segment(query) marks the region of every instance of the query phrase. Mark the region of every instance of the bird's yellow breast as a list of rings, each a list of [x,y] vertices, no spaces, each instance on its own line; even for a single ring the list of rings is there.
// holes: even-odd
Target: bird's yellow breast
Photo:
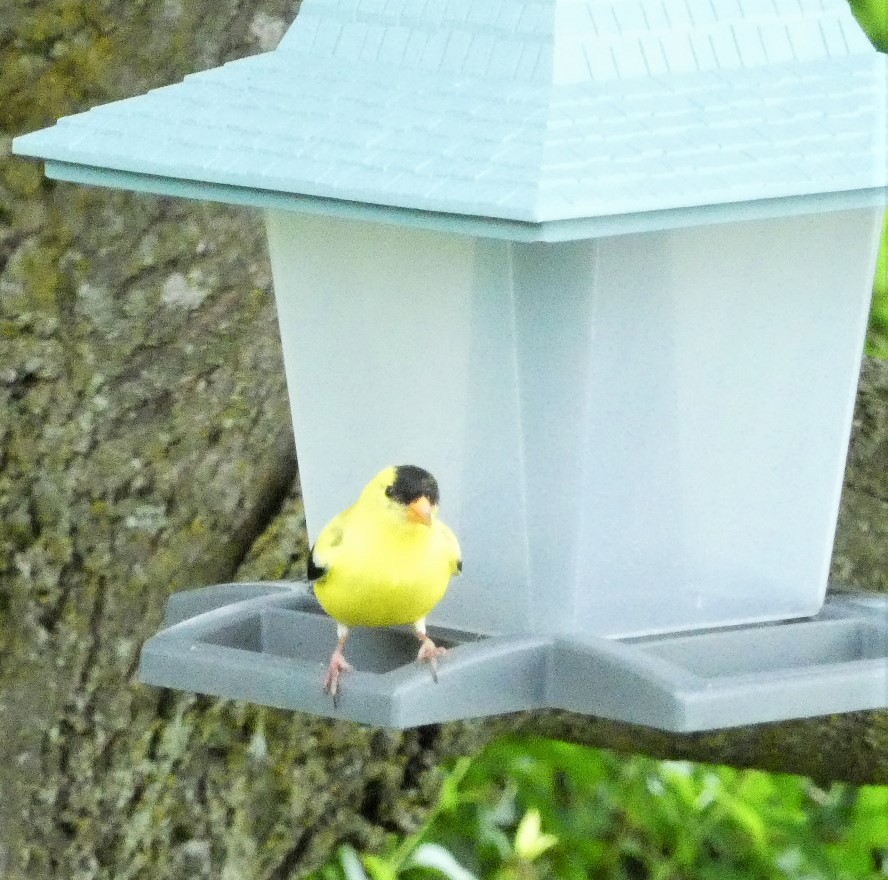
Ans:
[[[342,550],[328,570],[315,584],[315,593],[324,610],[337,621],[348,626],[382,626],[410,624],[426,616],[445,594],[452,572],[452,554],[437,521],[431,527],[417,525],[402,529],[381,528],[371,522],[361,522],[359,517],[353,517],[344,530]]]

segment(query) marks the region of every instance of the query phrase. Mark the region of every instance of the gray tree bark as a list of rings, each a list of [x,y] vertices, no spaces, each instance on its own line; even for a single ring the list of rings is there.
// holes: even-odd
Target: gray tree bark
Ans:
[[[0,788],[0,875],[16,878],[290,878],[320,864],[340,841],[372,849],[389,833],[413,830],[434,802],[448,757],[473,753],[502,732],[534,733],[622,750],[810,774],[821,779],[888,782],[888,712],[875,712],[677,737],[564,713],[536,713],[394,733],[232,702],[146,688],[133,680],[140,644],[157,629],[166,596],[179,589],[228,580],[299,577],[305,572],[306,541],[269,271],[259,217],[248,211],[58,184],[44,180],[38,165],[9,157],[10,136],[48,124],[60,115],[177,80],[190,71],[272,47],[295,11],[286,0],[172,0],[118,5],[109,0],[17,0],[0,18]],[[833,566],[837,580],[888,590],[888,363],[865,363]]]

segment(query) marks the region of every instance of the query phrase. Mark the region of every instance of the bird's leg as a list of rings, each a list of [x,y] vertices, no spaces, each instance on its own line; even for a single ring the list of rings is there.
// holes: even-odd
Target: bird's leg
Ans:
[[[334,708],[337,708],[338,700],[338,686],[340,674],[352,670],[351,665],[345,660],[343,649],[349,633],[348,627],[337,623],[337,631],[338,641],[330,660],[324,682],[324,690],[332,696]]]
[[[425,618],[421,618],[413,625],[417,636],[422,643],[417,656],[418,661],[428,663],[432,674],[433,680],[437,683],[438,679],[437,674],[437,659],[447,653],[447,648],[436,646],[426,633]]]

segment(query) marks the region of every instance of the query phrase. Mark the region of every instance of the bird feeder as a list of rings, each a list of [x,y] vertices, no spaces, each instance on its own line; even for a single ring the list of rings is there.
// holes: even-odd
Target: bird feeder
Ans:
[[[181,83],[71,117],[13,142],[15,153],[43,158],[50,178],[259,207],[265,214],[309,538],[383,465],[414,462],[434,472],[442,488],[442,515],[460,536],[466,568],[431,618],[431,634],[451,647],[435,684],[416,662],[412,633],[356,631],[338,709],[320,687],[335,630],[302,584],[222,585],[172,596],[165,628],[144,646],[140,674],[146,682],[401,727],[537,707],[555,707],[675,730],[693,730],[888,705],[888,603],[867,595],[825,595],[886,189],[886,67],[841,0],[306,0],[278,49],[188,77]]]

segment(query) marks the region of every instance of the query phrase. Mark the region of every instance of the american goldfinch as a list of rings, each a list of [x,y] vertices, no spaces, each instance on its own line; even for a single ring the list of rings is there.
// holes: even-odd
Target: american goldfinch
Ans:
[[[351,626],[388,626],[412,624],[421,644],[417,659],[430,664],[433,677],[437,682],[436,661],[446,650],[435,645],[426,632],[425,617],[442,598],[452,577],[463,570],[459,545],[453,531],[437,519],[439,492],[437,481],[427,470],[411,465],[385,468],[368,483],[354,504],[331,520],[320,533],[309,556],[308,575],[320,605],[337,622],[337,642],[324,681],[324,690],[336,700],[340,674],[351,669],[342,652]]]

